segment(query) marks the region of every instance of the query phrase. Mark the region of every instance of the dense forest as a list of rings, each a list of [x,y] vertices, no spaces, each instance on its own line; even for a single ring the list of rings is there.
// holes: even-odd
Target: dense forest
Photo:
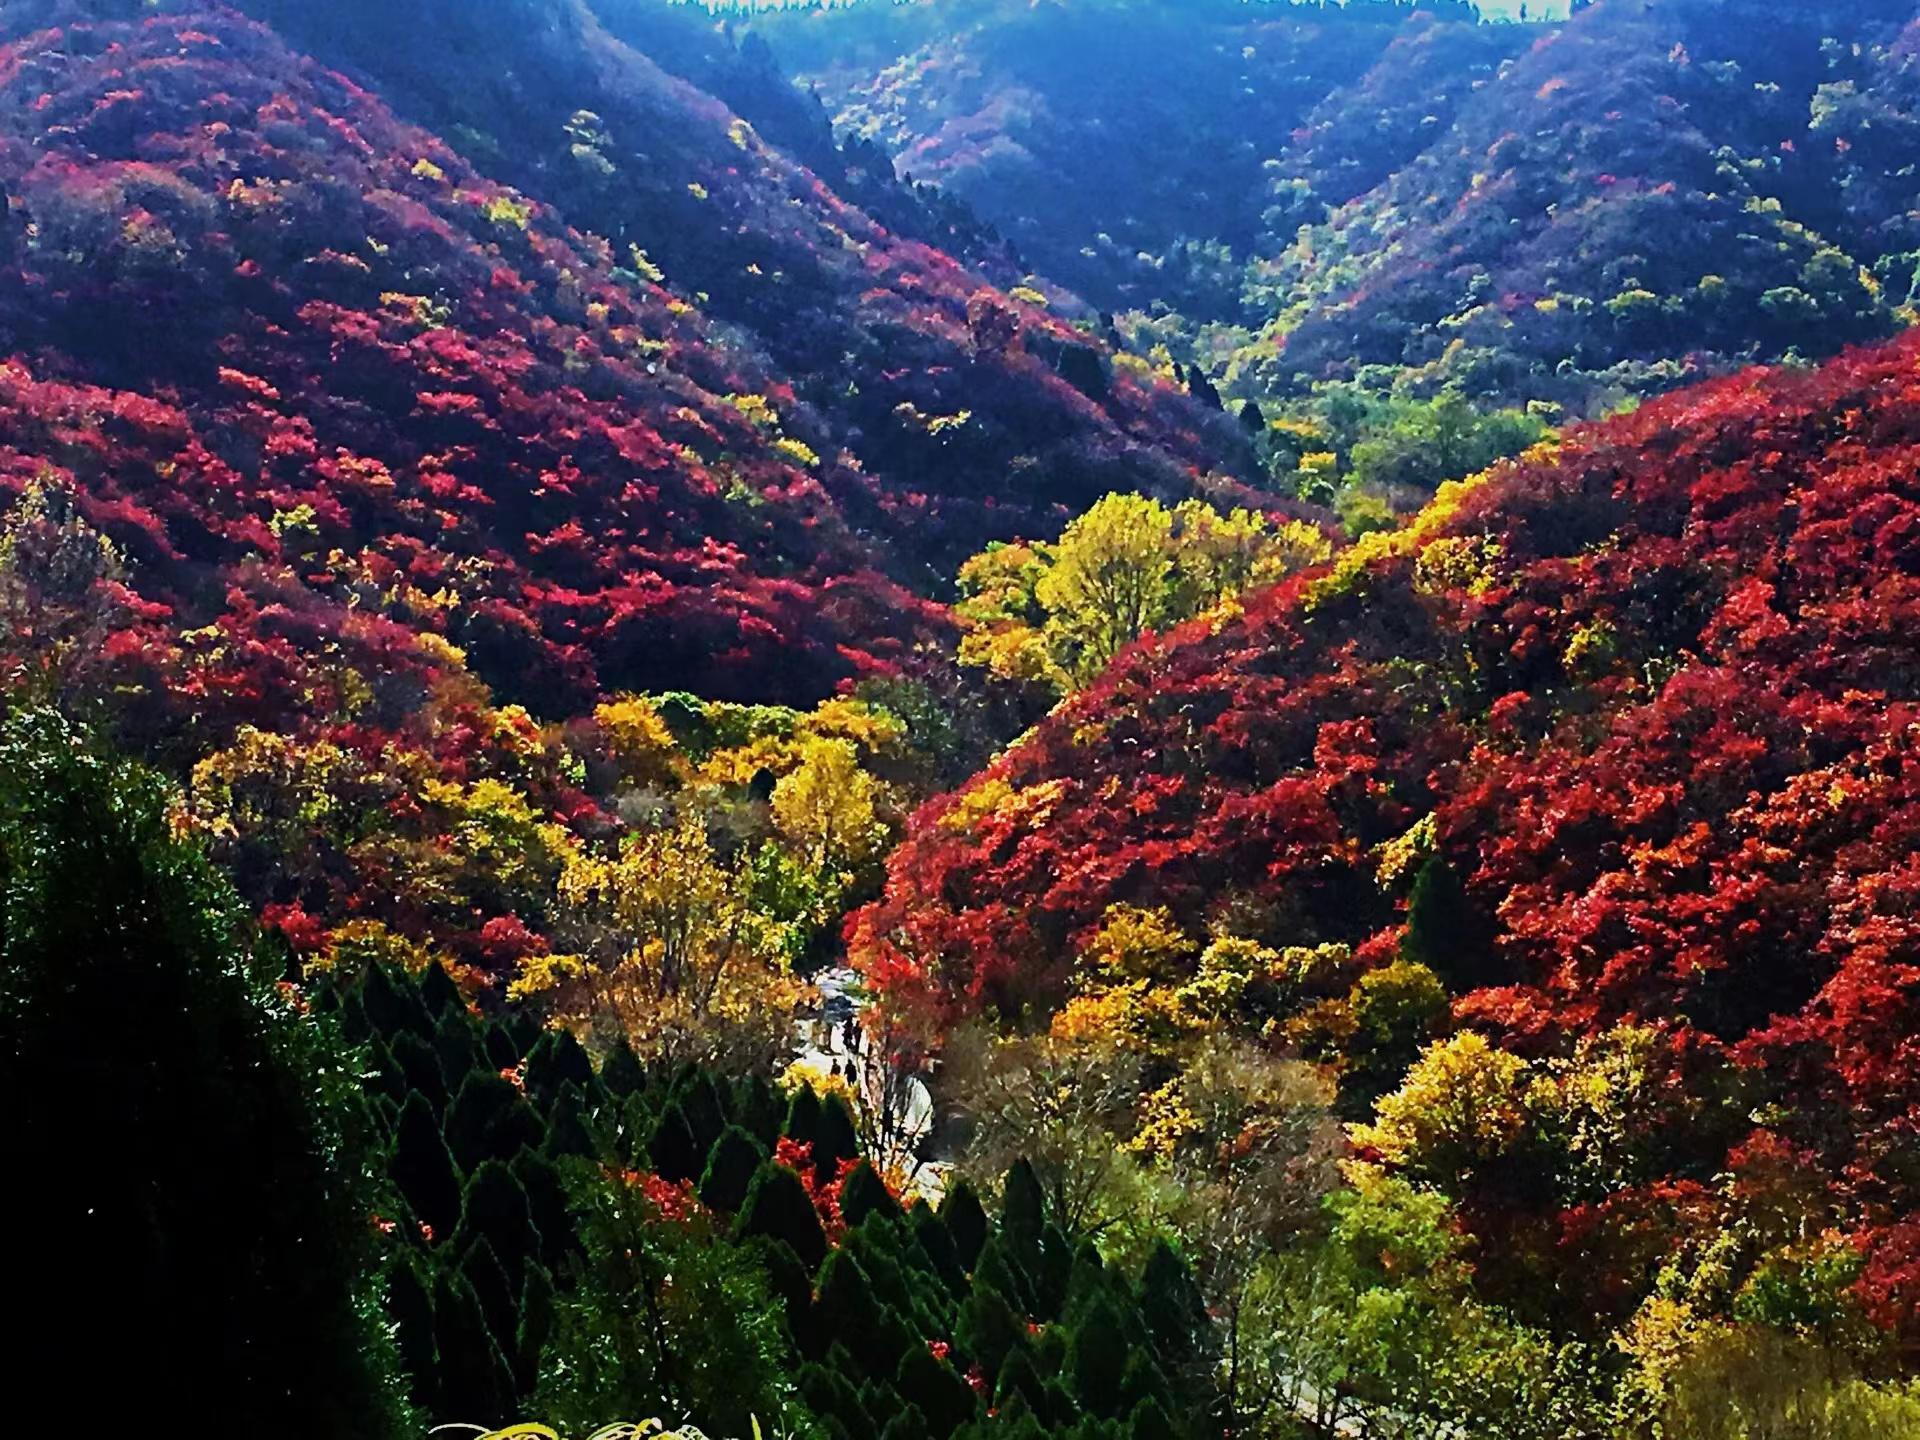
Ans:
[[[394,1440],[433,1432],[588,1440],[1920,1440],[1920,193],[1920,8],[1911,0],[1596,0],[1485,13],[1463,0],[941,0],[691,4],[668,0],[0,0],[0,1069],[25,1218],[16,1386],[28,1426],[69,1432],[102,1409],[213,1434]]]

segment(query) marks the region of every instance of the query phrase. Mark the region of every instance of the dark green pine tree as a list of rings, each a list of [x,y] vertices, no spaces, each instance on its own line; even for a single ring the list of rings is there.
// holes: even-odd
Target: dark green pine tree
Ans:
[[[908,1405],[896,1411],[880,1434],[880,1440],[926,1440],[932,1432],[925,1416],[914,1406]]]
[[[497,1072],[518,1066],[524,1054],[539,1039],[539,1032],[529,1036],[520,1035],[515,1027],[519,1024],[533,1024],[528,1017],[517,1015],[511,1017],[504,1023],[497,1022],[486,1026],[481,1033],[482,1049],[486,1065]]]
[[[740,1210],[755,1175],[765,1157],[765,1151],[752,1135],[737,1126],[729,1126],[709,1153],[699,1192],[703,1204],[720,1214],[733,1215]]]
[[[0,1140],[14,1185],[16,1322],[7,1362],[16,1378],[10,1418],[24,1431],[70,1431],[87,1396],[52,1380],[85,1356],[85,1374],[152,1414],[187,1416],[202,1433],[282,1437],[391,1436],[406,1429],[391,1347],[380,1329],[368,1216],[373,1206],[364,1105],[352,1078],[361,1070],[329,1025],[300,1017],[275,989],[286,958],[259,946],[227,884],[169,824],[175,793],[150,772],[96,752],[89,738],[53,715],[28,711],[0,725],[0,1092],[6,1095]]]
[[[817,1096],[808,1086],[801,1086],[792,1094],[782,1131],[786,1137],[804,1144],[812,1144],[817,1136],[821,1107]]]
[[[462,1010],[453,1010],[441,1015],[430,1040],[444,1073],[455,1088],[469,1073],[482,1069],[499,1068],[488,1065],[480,1031],[473,1018]]]
[[[584,1092],[593,1088],[596,1079],[590,1060],[571,1033],[564,1030],[549,1030],[536,1044],[526,1058],[523,1077],[529,1097],[541,1108],[549,1108],[562,1085],[572,1084]]]
[[[706,1161],[707,1149],[698,1143],[688,1117],[679,1100],[670,1101],[655,1123],[647,1142],[648,1168],[665,1180],[676,1182],[698,1179]]]
[[[600,1070],[600,1079],[609,1092],[619,1098],[624,1099],[639,1094],[647,1088],[647,1078],[644,1070],[627,1041],[623,1038],[615,1042],[608,1052]]]
[[[1026,1321],[997,1289],[984,1283],[976,1283],[961,1309],[954,1338],[978,1364],[990,1380],[998,1378],[1014,1351],[1023,1345],[1026,1337]]]
[[[859,1151],[857,1132],[853,1116],[844,1098],[836,1093],[821,1103],[818,1121],[815,1131],[813,1154],[815,1162],[816,1183],[824,1185],[836,1181],[841,1163],[857,1158]]]
[[[973,1283],[976,1287],[984,1285],[997,1291],[1022,1313],[1031,1316],[1036,1314],[1032,1284],[1024,1268],[1013,1254],[1003,1233],[995,1233],[982,1249],[973,1272]]]
[[[898,1218],[901,1214],[898,1203],[872,1165],[863,1158],[850,1171],[841,1192],[841,1215],[849,1227],[859,1226],[871,1215],[879,1215],[885,1218]]]
[[[786,1243],[765,1236],[747,1239],[744,1247],[757,1258],[767,1281],[769,1292],[781,1303],[789,1331],[802,1354],[815,1360],[825,1351],[828,1338],[814,1335],[806,1323],[812,1304],[812,1273]]]
[[[429,1040],[408,1029],[389,1034],[384,1046],[401,1078],[400,1094],[417,1093],[425,1097],[437,1112],[443,1112],[452,1097],[438,1054]]]
[[[534,1227],[539,1237],[538,1259],[549,1269],[560,1269],[576,1253],[577,1245],[563,1181],[557,1167],[543,1153],[523,1148],[509,1167],[525,1193]]]
[[[511,1367],[486,1320],[480,1297],[462,1269],[443,1267],[436,1277],[433,1294],[436,1346],[439,1365],[435,1419],[448,1424],[482,1424],[494,1429],[516,1419],[516,1394]]]
[[[431,1227],[436,1239],[444,1240],[451,1236],[461,1216],[462,1187],[458,1169],[442,1135],[439,1122],[426,1097],[416,1091],[409,1095],[399,1114],[389,1169],[390,1177],[416,1218]]]
[[[964,1297],[969,1284],[953,1238],[934,1210],[923,1201],[916,1201],[908,1215],[908,1226],[934,1270],[947,1286],[949,1293],[956,1298]]]
[[[786,1244],[811,1273],[818,1268],[827,1251],[827,1241],[814,1206],[799,1176],[790,1168],[767,1161],[757,1171],[736,1219],[735,1233],[742,1236],[764,1235]]]
[[[837,1366],[809,1361],[802,1366],[798,1378],[801,1396],[810,1411],[823,1420],[839,1422],[845,1434],[864,1436],[876,1434],[879,1428],[861,1404],[858,1390],[847,1378],[844,1370]]]
[[[924,1416],[928,1434],[935,1440],[946,1440],[958,1427],[974,1418],[978,1398],[973,1390],[945,1359],[935,1355],[923,1342],[908,1348],[895,1374],[894,1386],[905,1402]]]
[[[705,1158],[728,1124],[727,1111],[711,1074],[704,1068],[688,1070],[674,1087],[674,1101],[684,1115],[695,1151],[696,1163],[686,1178],[697,1178],[704,1165]]]
[[[510,1160],[523,1145],[538,1146],[545,1137],[538,1117],[513,1083],[495,1072],[481,1070],[469,1074],[456,1092],[443,1130],[449,1147],[461,1169],[470,1173],[486,1159]]]
[[[1075,1398],[1085,1410],[1104,1419],[1117,1415],[1121,1407],[1125,1369],[1129,1349],[1121,1320],[1110,1301],[1102,1295],[1090,1303],[1079,1318],[1069,1343],[1065,1372]]]
[[[376,1034],[391,1039],[404,1029],[423,1040],[429,1040],[435,1032],[435,1022],[422,1000],[419,990],[406,975],[384,965],[368,966],[360,990],[361,1004],[368,1022]]]
[[[523,1396],[533,1394],[538,1381],[541,1359],[554,1328],[556,1297],[552,1276],[544,1265],[534,1264],[529,1266],[519,1305],[519,1322],[512,1362],[517,1389]]]
[[[847,1249],[834,1250],[819,1270],[815,1299],[809,1324],[818,1327],[819,1333],[847,1349],[864,1375],[877,1380],[890,1380],[907,1350],[918,1341],[893,1309],[880,1298],[867,1271]]]
[[[1409,900],[1407,930],[1400,950],[1405,959],[1427,966],[1455,993],[1507,982],[1508,978],[1496,952],[1494,926],[1469,895],[1457,872],[1443,857],[1431,857],[1417,875]]]
[[[477,1240],[485,1240],[517,1291],[528,1262],[540,1259],[542,1241],[534,1223],[526,1191],[509,1166],[496,1159],[488,1159],[474,1170],[465,1189],[457,1245],[460,1249]],[[502,1337],[503,1341],[518,1327],[510,1327]]]
[[[430,965],[420,978],[418,988],[423,1005],[431,1016],[438,1020],[451,1013],[466,1011],[466,1004],[457,985],[443,965],[436,962]]]
[[[1152,1345],[1166,1373],[1176,1379],[1190,1375],[1204,1366],[1211,1332],[1203,1296],[1188,1265],[1164,1239],[1154,1247],[1143,1270],[1139,1286],[1138,1309],[1145,1322]]]
[[[505,1266],[483,1235],[472,1239],[457,1260],[459,1271],[471,1285],[478,1299],[486,1326],[511,1368],[511,1357],[519,1325],[518,1301],[519,1292]]]
[[[771,1150],[779,1137],[786,1110],[785,1098],[761,1076],[751,1074],[736,1081],[732,1111],[735,1121],[767,1149]]]
[[[571,1158],[591,1158],[599,1153],[600,1147],[595,1135],[592,1109],[585,1095],[578,1087],[568,1084],[562,1086],[549,1109],[543,1153],[555,1161]]]
[[[987,1239],[989,1223],[985,1210],[972,1186],[963,1179],[950,1188],[942,1199],[939,1214],[951,1237],[959,1263],[968,1273],[973,1270]]]
[[[1026,1406],[1033,1412],[1044,1414],[1047,1404],[1045,1383],[1024,1347],[1011,1349],[999,1373],[994,1390],[995,1408],[1004,1414],[1017,1404]]]
[[[1062,1316],[1072,1322],[1095,1298],[1109,1295],[1111,1278],[1094,1244],[1089,1240],[1084,1240],[1074,1252],[1067,1281],[1062,1309]]]
[[[425,1262],[405,1253],[392,1265],[387,1282],[387,1313],[392,1322],[402,1370],[412,1402],[427,1414],[438,1413],[438,1364],[435,1345],[436,1330],[430,1280],[424,1272]]]
[[[1170,1419],[1167,1411],[1161,1403],[1154,1399],[1145,1399],[1135,1406],[1129,1420],[1129,1440],[1179,1440],[1179,1436]]]
[[[1046,1218],[1044,1191],[1030,1162],[1023,1158],[1014,1163],[1005,1177],[1002,1204],[1002,1228],[1020,1252],[1024,1261],[1037,1256]]]

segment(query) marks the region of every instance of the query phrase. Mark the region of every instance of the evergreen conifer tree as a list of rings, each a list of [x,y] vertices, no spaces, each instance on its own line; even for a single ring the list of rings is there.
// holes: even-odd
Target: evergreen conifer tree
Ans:
[[[790,1168],[767,1161],[756,1173],[736,1220],[737,1235],[765,1235],[785,1243],[810,1272],[818,1268],[827,1251],[827,1242],[816,1211],[800,1179]]]
[[[720,1214],[733,1215],[740,1210],[755,1174],[765,1157],[765,1151],[752,1136],[738,1126],[729,1126],[711,1150],[700,1186],[700,1197],[703,1204]]]
[[[74,1413],[44,1414],[40,1405],[74,1404],[70,1388],[50,1382],[84,1355],[116,1395],[136,1398],[144,1413],[190,1416],[205,1433],[302,1437],[394,1435],[404,1425],[386,1337],[375,1327],[366,1110],[352,1078],[360,1069],[327,1023],[301,1016],[276,989],[286,958],[258,942],[226,884],[172,825],[173,791],[146,771],[95,752],[88,738],[52,715],[27,711],[0,725],[0,1082],[7,1097],[0,1136],[13,1175],[18,1245],[11,1284],[22,1307],[8,1366],[20,1379],[13,1418],[26,1431],[73,1429]]]
[[[426,1098],[417,1091],[409,1095],[399,1113],[388,1174],[418,1220],[430,1226],[437,1239],[450,1237],[461,1216],[462,1187],[458,1169],[441,1133],[440,1124]]]

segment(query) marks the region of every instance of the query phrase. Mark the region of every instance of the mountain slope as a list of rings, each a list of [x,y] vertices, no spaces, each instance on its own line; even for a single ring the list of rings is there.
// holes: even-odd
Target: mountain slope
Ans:
[[[1281,390],[1378,366],[1413,367],[1427,386],[1450,382],[1487,399],[1552,399],[1582,413],[1747,361],[1820,354],[1891,332],[1895,309],[1909,302],[1920,248],[1916,71],[1893,43],[1914,8],[1903,0],[1782,7],[1727,0],[1601,0],[1542,37],[1463,103],[1448,126],[1361,196],[1323,195],[1338,206],[1327,221],[1295,234],[1299,207],[1284,207],[1250,294],[1270,319],[1265,342],[1241,361],[1255,387]],[[1391,90],[1403,91],[1419,72],[1403,68]],[[1359,128],[1349,116],[1322,147]]]
[[[1165,298],[1185,307],[1205,289],[1206,254],[1167,260],[1184,243],[1230,246],[1243,260],[1260,234],[1267,164],[1277,159],[1318,101],[1362,76],[1412,10],[1397,3],[1339,8],[1159,0],[1033,5],[967,0],[939,7],[871,5],[757,14],[750,22],[788,66],[820,87],[841,126],[891,152],[899,169],[959,194],[1008,234],[1040,271],[1114,310]]]
[[[1269,947],[1275,970],[1246,989],[1240,1023],[1328,1064],[1363,1110],[1371,1096],[1353,1016],[1369,975],[1409,959],[1434,971],[1452,1001],[1449,1028],[1486,1034],[1542,1073],[1626,1034],[1646,1034],[1666,1086],[1620,1102],[1632,1136],[1621,1171],[1598,1183],[1575,1164],[1508,1152],[1434,1171],[1504,1247],[1487,1269],[1521,1307],[1559,1307],[1570,1324],[1619,1310],[1619,1278],[1590,1248],[1664,1186],[1699,1194],[1727,1169],[1794,1154],[1857,1240],[1885,1320],[1911,1324],[1916,1293],[1902,1257],[1917,1224],[1911,1136],[1920,1119],[1920,942],[1913,907],[1920,810],[1920,340],[1845,356],[1811,375],[1749,373],[1671,397],[1446,493],[1412,529],[1364,542],[1327,573],[1250,600],[1244,616],[1145,642],[959,794],[924,808],[892,863],[888,897],[850,926],[858,954],[905,1004],[925,984],[947,1008],[1045,1020],[1088,975],[1081,960],[1118,907],[1161,908],[1197,951],[1209,934]]]
[[[1244,440],[1215,411],[1156,381],[1111,367],[1105,340],[1074,323],[1088,318],[1071,296],[1057,296],[1059,310],[1008,295],[925,240],[898,234],[830,188],[715,99],[666,70],[639,46],[658,43],[678,57],[677,15],[646,0],[529,0],[488,8],[442,2],[400,10],[368,0],[323,9],[279,0],[252,0],[248,7],[323,61],[361,77],[402,114],[443,134],[490,173],[610,242],[621,261],[637,244],[677,294],[742,332],[828,428],[829,448],[845,446],[866,476],[838,492],[858,524],[898,544],[921,568],[900,572],[922,589],[943,581],[985,540],[1044,530],[1112,488],[1180,491],[1206,466],[1245,467]],[[458,64],[412,43],[424,29],[455,54],[512,56],[512,64]],[[928,214],[908,218],[920,233],[946,238],[931,199]],[[900,209],[899,191],[881,187],[889,211]]]
[[[142,588],[190,628],[270,573],[322,605],[360,609],[469,645],[487,678],[553,709],[612,685],[691,680],[721,693],[806,693],[873,666],[939,621],[875,572],[882,553],[854,535],[820,477],[840,468],[805,446],[818,432],[779,383],[674,295],[614,265],[605,245],[562,228],[536,205],[481,176],[438,140],[395,121],[370,95],[289,53],[267,31],[226,14],[29,35],[0,59],[6,140],[0,175],[14,209],[0,302],[15,359],[6,372],[9,469],[19,482],[52,465],[78,481],[94,519],[129,552]]]

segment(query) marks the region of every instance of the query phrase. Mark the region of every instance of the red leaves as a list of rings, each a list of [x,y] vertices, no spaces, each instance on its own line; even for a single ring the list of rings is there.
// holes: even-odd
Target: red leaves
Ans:
[[[1371,855],[1430,813],[1439,849],[1488,918],[1509,984],[1456,996],[1456,1011],[1536,1054],[1625,1021],[1657,1024],[1692,1050],[1735,1062],[1856,1223],[1915,1211],[1911,1150],[1920,1132],[1920,744],[1920,342],[1909,340],[1798,376],[1736,376],[1567,437],[1558,459],[1520,468],[1472,493],[1430,540],[1462,539],[1492,556],[1477,594],[1436,588],[1408,558],[1382,557],[1350,598],[1254,597],[1244,620],[1170,649],[1143,648],[1021,744],[992,773],[1019,793],[1069,786],[1042,822],[955,824],[945,807],[928,807],[895,859],[886,897],[849,927],[880,988],[933,983],[953,1006],[1053,1004],[1079,934],[1110,904],[1165,905],[1196,935],[1229,897],[1276,917],[1267,944],[1345,941],[1375,966],[1398,951],[1398,895],[1376,883]],[[1910,1302],[1912,1258],[1882,1266],[1889,1313]]]

